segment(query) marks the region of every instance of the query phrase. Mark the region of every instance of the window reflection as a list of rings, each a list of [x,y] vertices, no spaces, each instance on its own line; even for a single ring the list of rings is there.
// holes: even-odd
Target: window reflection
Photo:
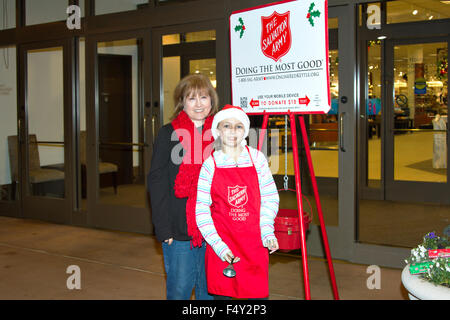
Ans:
[[[67,19],[67,15],[66,10],[68,6],[68,0],[27,0],[25,5],[26,7],[26,25],[32,25],[46,23],[65,20]]]
[[[207,30],[205,31],[192,32],[184,33],[180,33],[164,35],[162,37],[162,44],[167,45],[185,43],[193,42],[208,41],[216,41],[216,30]]]
[[[95,11],[96,15],[106,14],[118,12],[129,11],[136,10],[144,6],[148,5],[148,0],[95,0]]]

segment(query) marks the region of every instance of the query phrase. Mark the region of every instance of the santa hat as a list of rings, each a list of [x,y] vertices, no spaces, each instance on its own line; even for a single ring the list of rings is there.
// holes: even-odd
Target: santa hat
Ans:
[[[211,128],[214,139],[217,140],[218,136],[217,129],[220,122],[226,119],[233,118],[238,119],[244,126],[244,131],[245,129],[243,142],[245,145],[245,138],[249,135],[250,121],[246,113],[240,107],[229,105],[225,105],[214,117]]]

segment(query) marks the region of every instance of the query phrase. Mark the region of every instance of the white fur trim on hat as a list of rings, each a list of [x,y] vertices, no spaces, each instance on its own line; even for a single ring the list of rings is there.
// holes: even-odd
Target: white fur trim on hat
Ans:
[[[226,119],[233,118],[237,119],[243,123],[244,127],[244,135],[242,143],[243,145],[247,144],[245,138],[249,135],[250,121],[247,115],[240,107],[229,105],[225,105],[214,117],[211,128],[214,139],[217,140],[218,135],[217,130],[218,126],[220,122]]]

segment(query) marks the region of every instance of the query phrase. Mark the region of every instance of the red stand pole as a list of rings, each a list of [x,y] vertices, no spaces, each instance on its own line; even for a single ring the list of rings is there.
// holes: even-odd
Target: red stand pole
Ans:
[[[321,206],[317,184],[310,152],[309,143],[305,126],[304,117],[300,115],[300,124],[308,165],[312,184],[320,223],[323,241],[327,258],[333,290],[335,300],[339,300],[338,290],[337,287],[334,270],[327,235],[326,229],[323,217],[322,207]],[[298,165],[295,163],[295,167],[297,170]],[[292,119],[291,121],[291,127],[292,125]],[[293,144],[294,147],[294,141]],[[294,155],[295,158],[295,152]],[[297,182],[297,176],[296,179]]]
[[[296,185],[297,200],[297,204],[299,215],[300,226],[301,246],[302,257],[303,273],[305,293],[305,300],[311,300],[310,290],[309,275],[307,257],[307,251],[305,237],[305,230],[303,218],[303,208],[301,187],[299,159],[298,154],[297,134],[296,129],[295,118],[295,114],[289,113],[290,118],[291,132],[294,162],[295,181]]]

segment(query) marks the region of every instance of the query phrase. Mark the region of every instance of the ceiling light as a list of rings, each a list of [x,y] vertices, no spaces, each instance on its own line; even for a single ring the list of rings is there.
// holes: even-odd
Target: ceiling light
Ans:
[[[441,0],[440,2],[444,4],[450,4],[450,0]]]
[[[415,9],[412,13],[413,15],[417,15],[418,11],[418,10]]]
[[[433,16],[432,15],[427,19],[432,20],[433,18]]]
[[[377,39],[382,40],[386,39],[388,37],[384,35],[377,37]]]
[[[427,85],[430,87],[443,87],[443,82],[441,81],[427,81]]]

